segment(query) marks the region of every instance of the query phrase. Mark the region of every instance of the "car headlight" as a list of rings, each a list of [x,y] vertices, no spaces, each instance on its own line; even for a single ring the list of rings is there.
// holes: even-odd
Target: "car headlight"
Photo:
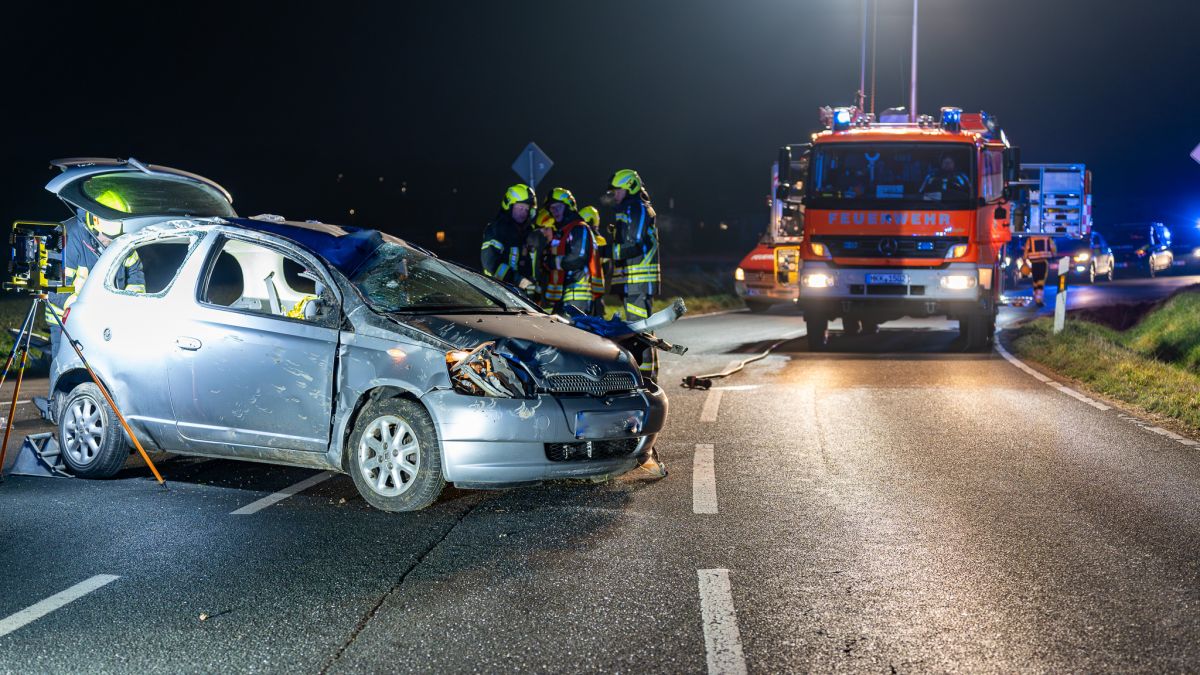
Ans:
[[[735,269],[734,276],[735,281],[745,281],[745,273],[743,268],[739,267]]]
[[[1089,260],[1091,256],[1089,252],[1080,252],[1073,257],[1076,262],[1085,262]]]
[[[977,280],[975,276],[967,275],[947,275],[940,278],[940,283],[943,288],[950,290],[966,290],[976,287]]]
[[[950,247],[946,255],[946,259],[953,259],[960,258],[966,255],[968,248],[968,244],[957,244]]]
[[[526,398],[526,391],[521,378],[503,356],[493,353],[494,342],[486,342],[469,351],[461,350],[453,350],[446,353],[446,362],[452,384],[457,392],[468,395],[510,398]]]
[[[824,288],[832,286],[834,281],[833,276],[823,273],[813,273],[802,276],[803,285],[812,288]]]

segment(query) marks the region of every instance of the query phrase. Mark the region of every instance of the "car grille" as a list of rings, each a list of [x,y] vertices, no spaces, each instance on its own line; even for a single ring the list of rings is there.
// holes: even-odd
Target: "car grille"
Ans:
[[[822,237],[818,240],[829,247],[831,255],[835,257],[852,257],[871,258],[888,257],[944,259],[953,245],[968,243],[968,239],[960,237],[928,237],[896,236],[894,237]]]
[[[616,392],[630,391],[636,388],[637,383],[632,373],[625,372],[610,372],[597,379],[581,374],[569,374],[551,375],[548,379],[550,392],[557,394],[586,394],[594,396],[603,396]]]
[[[573,442],[569,443],[545,443],[545,452],[548,460],[558,462],[565,461],[609,459],[627,456],[636,450],[641,440],[640,437],[614,440]]]

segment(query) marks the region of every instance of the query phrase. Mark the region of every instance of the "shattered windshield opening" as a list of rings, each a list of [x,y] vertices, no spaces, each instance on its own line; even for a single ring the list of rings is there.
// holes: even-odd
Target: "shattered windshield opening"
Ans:
[[[517,311],[529,308],[502,286],[414,249],[392,242],[384,242],[352,277],[351,281],[373,308],[380,312],[491,311]]]
[[[972,157],[972,146],[965,144],[896,143],[830,143],[814,149],[811,161],[809,191],[812,206],[819,208],[931,208],[936,209],[973,207],[976,193]]]

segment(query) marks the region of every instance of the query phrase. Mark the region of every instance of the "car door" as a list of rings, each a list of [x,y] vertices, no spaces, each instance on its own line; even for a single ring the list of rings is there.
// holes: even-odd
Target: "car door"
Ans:
[[[57,196],[73,209],[83,209],[105,220],[122,221],[125,235],[149,225],[171,219],[236,216],[229,192],[215,182],[202,176],[173,168],[146,164],[132,158],[125,160],[105,158],[73,158],[52,161],[63,172],[46,184],[46,189]]]
[[[317,260],[281,241],[224,233],[213,240],[197,284],[192,315],[174,338],[173,358],[167,364],[171,403],[181,438],[197,453],[234,455],[249,448],[324,453],[329,442],[335,360],[339,333],[340,311],[327,275]],[[310,311],[321,304],[322,313]]]

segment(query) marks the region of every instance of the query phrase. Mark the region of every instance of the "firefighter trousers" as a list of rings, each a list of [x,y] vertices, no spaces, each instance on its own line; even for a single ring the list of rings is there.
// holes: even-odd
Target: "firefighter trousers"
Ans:
[[[626,321],[636,321],[648,318],[652,310],[652,296],[648,294],[635,294],[624,296],[624,309]],[[656,382],[659,374],[658,350],[653,347],[646,347],[641,354],[633,354],[638,360],[639,368],[643,376]]]
[[[1049,270],[1049,265],[1047,260],[1034,260],[1030,262],[1033,287],[1033,294],[1035,303],[1040,306],[1044,304],[1044,289],[1048,278]]]

